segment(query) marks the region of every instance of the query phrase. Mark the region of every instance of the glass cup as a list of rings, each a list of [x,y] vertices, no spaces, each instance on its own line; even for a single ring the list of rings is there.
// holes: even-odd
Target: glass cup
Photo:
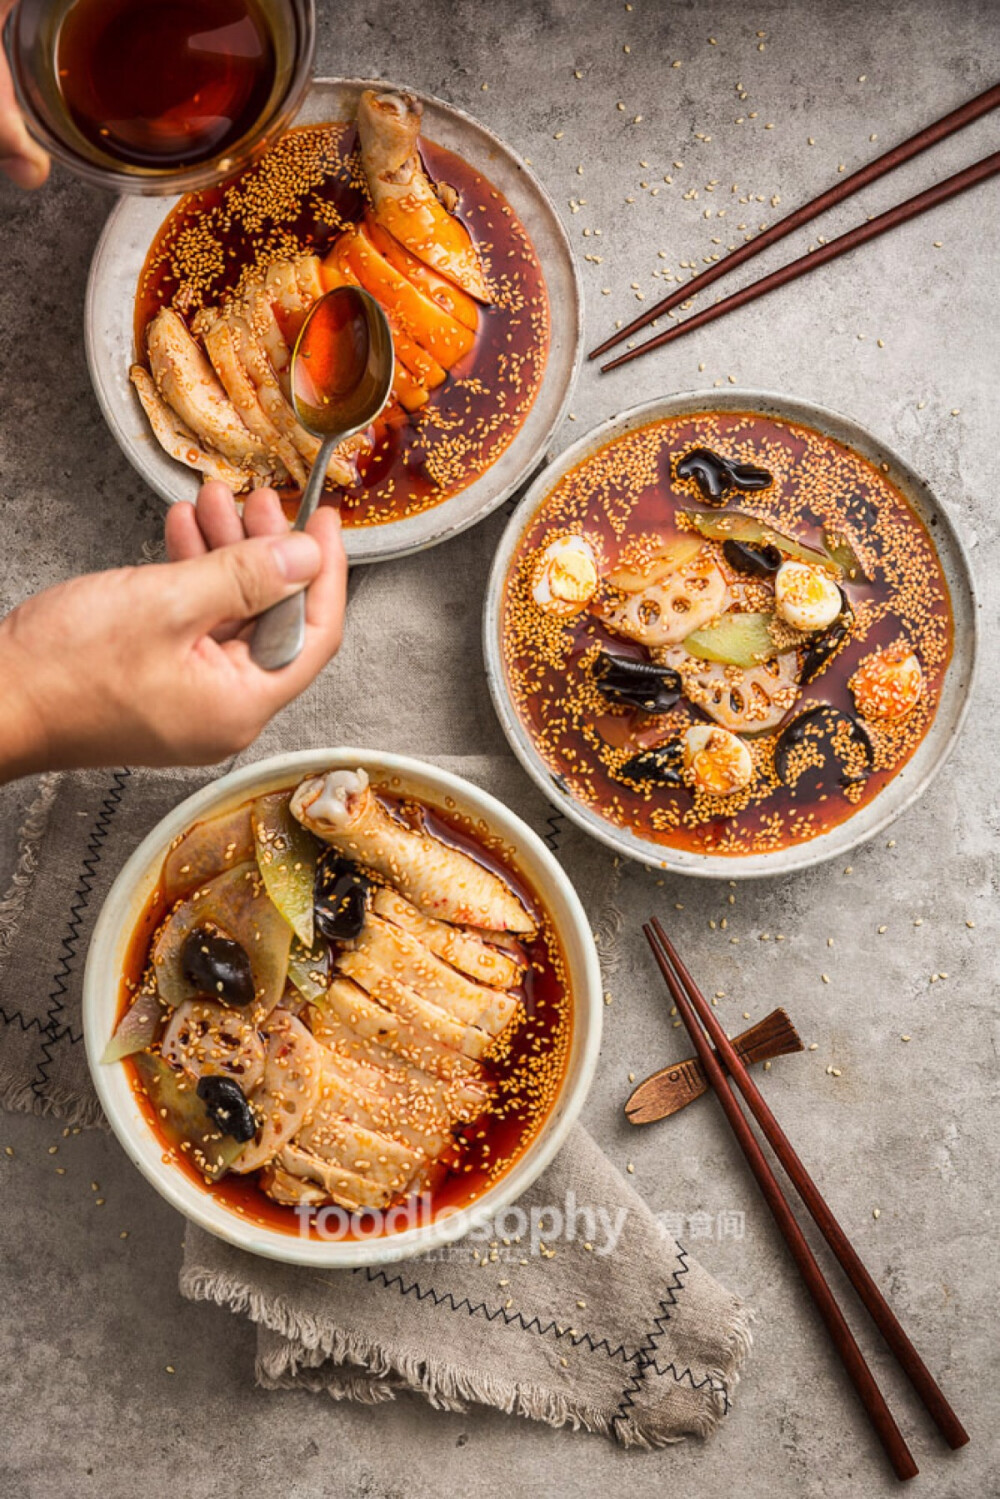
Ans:
[[[222,154],[182,165],[135,165],[103,150],[77,127],[67,107],[58,80],[57,57],[60,29],[75,0],[19,0],[7,20],[3,37],[18,101],[30,132],[51,155],[89,183],[119,192],[152,195],[176,194],[209,187],[235,173],[276,140],[295,118],[310,85],[315,45],[315,0],[256,0],[256,8],[269,31],[275,63],[272,88],[256,120],[237,140],[227,143]]]

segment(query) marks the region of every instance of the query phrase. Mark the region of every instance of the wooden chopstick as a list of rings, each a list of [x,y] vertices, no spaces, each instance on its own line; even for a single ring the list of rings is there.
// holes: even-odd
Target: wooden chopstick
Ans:
[[[717,1049],[711,1056],[721,1060],[746,1099],[794,1186],[830,1245],[900,1365],[952,1449],[968,1443],[968,1435],[817,1188],[769,1108],[658,920],[645,932],[684,1021],[695,1017],[705,1026]],[[744,1129],[750,1130],[739,1108],[735,1108]],[[726,1099],[735,1106],[731,1089],[726,1087]]]
[[[807,1287],[825,1323],[836,1350],[860,1398],[900,1481],[917,1476],[918,1468],[832,1292],[728,1083],[717,1054],[702,1028],[686,992],[674,974],[669,959],[652,926],[646,924],[643,929],[702,1064],[751,1169],[794,1258]]]
[[[1000,150],[816,249],[663,332],[601,366],[602,372],[608,372],[711,322],[783,285],[804,275],[988,179],[1000,171]]]
[[[996,108],[1000,105],[1000,84],[996,84],[868,163],[735,250],[654,305],[591,351],[587,358],[593,360],[685,301],[736,267],[882,176]]]
[[[708,1005],[657,918],[651,924],[679,983],[708,1033],[725,1068],[739,1088],[790,1180],[829,1244],[888,1345],[947,1442],[954,1450],[970,1441],[967,1433],[815,1184],[756,1085],[717,1018]]]

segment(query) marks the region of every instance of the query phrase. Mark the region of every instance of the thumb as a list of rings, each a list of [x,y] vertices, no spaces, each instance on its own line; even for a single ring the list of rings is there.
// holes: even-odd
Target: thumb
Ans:
[[[174,587],[178,592],[183,616],[195,628],[206,631],[227,622],[248,620],[307,585],[322,569],[322,552],[313,536],[294,531],[277,536],[248,539],[182,562],[167,564]]]

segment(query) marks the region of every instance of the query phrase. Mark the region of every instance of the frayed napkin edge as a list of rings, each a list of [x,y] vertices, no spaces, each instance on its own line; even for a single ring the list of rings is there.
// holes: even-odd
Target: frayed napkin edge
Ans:
[[[0,993],[5,967],[27,911],[36,876],[41,845],[46,834],[52,809],[65,772],[48,772],[41,776],[36,794],[29,807],[19,831],[17,856],[13,874],[0,900]],[[109,1129],[97,1096],[48,1084],[44,1095],[36,1089],[33,1080],[3,1070],[0,1074],[0,1108],[9,1111],[56,1117],[69,1126]]]
[[[18,834],[18,850],[14,872],[0,900],[0,976],[10,954],[11,948],[18,934],[35,878],[40,847],[48,826],[49,817],[62,779],[63,772],[49,772],[41,777],[36,795],[29,807]]]
[[[721,1365],[705,1371],[711,1382],[706,1411],[693,1419],[690,1433],[668,1435],[649,1420],[637,1420],[635,1411],[609,1416],[605,1409],[575,1404],[569,1396],[547,1388],[499,1380],[485,1375],[477,1379],[425,1356],[402,1356],[390,1361],[375,1339],[323,1327],[317,1320],[291,1308],[283,1298],[256,1292],[233,1276],[185,1265],[178,1276],[181,1294],[188,1300],[210,1302],[273,1332],[285,1342],[272,1356],[256,1356],[254,1381],[263,1389],[300,1389],[373,1405],[395,1398],[399,1391],[421,1395],[433,1408],[462,1413],[472,1404],[488,1406],[557,1428],[565,1426],[614,1439],[622,1446],[652,1451],[685,1440],[687,1434],[707,1439],[726,1415],[753,1345],[754,1310],[732,1295],[729,1310],[732,1320]],[[317,1374],[308,1374],[327,1361],[359,1369],[356,1379],[346,1373],[340,1386],[333,1388]]]

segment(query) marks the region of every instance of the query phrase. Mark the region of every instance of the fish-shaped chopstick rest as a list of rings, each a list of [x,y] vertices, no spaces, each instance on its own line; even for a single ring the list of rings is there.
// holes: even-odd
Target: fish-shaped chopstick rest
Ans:
[[[625,1114],[633,1125],[650,1123],[675,1113],[707,1091],[709,1086],[698,1058],[690,1058],[659,1070],[639,1083],[625,1104]],[[785,1010],[780,1007],[752,1027],[732,1040],[735,1048],[743,1063],[750,1065],[804,1049],[802,1042]]]

